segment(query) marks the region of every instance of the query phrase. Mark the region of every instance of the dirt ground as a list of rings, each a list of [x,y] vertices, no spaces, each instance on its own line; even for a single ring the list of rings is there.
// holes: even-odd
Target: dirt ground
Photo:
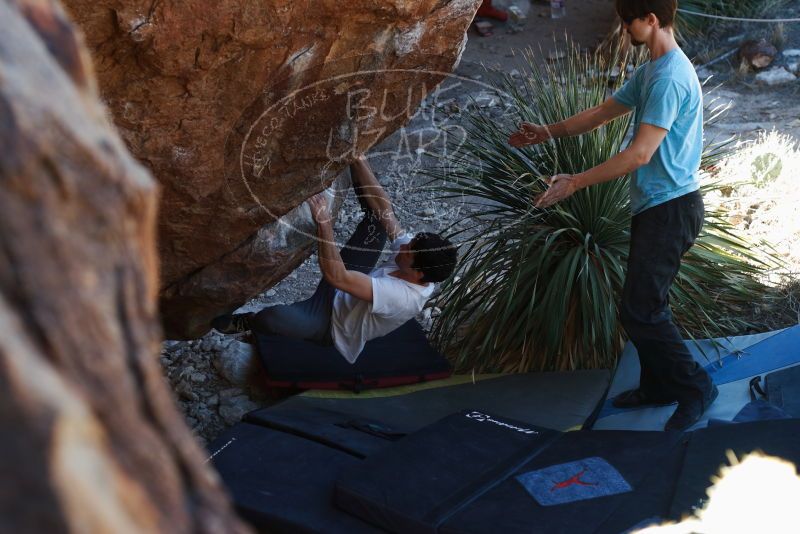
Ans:
[[[613,0],[567,0],[567,17],[551,21],[548,4],[534,0],[521,31],[513,31],[509,24],[494,21],[493,36],[481,37],[472,29],[460,64],[453,76],[441,85],[449,90],[430,97],[408,125],[379,144],[369,154],[370,163],[393,201],[400,221],[410,231],[443,231],[471,207],[435,200],[436,195],[423,187],[425,169],[436,163],[427,155],[442,146],[442,132],[457,129],[466,112],[475,107],[487,108],[499,120],[506,111],[491,94],[486,66],[511,72],[520,67],[519,51],[529,47],[542,51],[542,59],[565,40],[565,33],[583,48],[593,49],[614,27]],[[165,342],[162,362],[190,424],[201,440],[210,440],[243,413],[273,401],[261,390],[230,385],[219,375],[211,361],[224,353],[225,337],[212,332],[202,339],[188,342]],[[728,113],[706,132],[708,137],[736,135],[743,140],[753,140],[762,132],[776,130],[800,140],[800,80],[775,88],[755,83],[755,73],[738,72],[736,58],[732,57],[703,70],[701,75],[712,78],[706,82],[707,99],[731,106]],[[316,256],[311,256],[298,269],[277,285],[244,306],[240,311],[255,311],[269,305],[295,302],[310,297],[320,279]],[[706,40],[700,45],[685,47],[698,64],[705,63],[747,38],[774,37],[774,30],[758,27],[735,27],[717,31],[714,43]],[[344,241],[360,218],[359,206],[351,192],[341,211],[335,229],[338,240]],[[789,300],[800,295],[798,286],[778,311],[760,310],[765,330],[784,326],[793,314]],[[800,24],[782,29],[781,49],[800,48]],[[427,329],[438,311],[428,307],[418,318]],[[790,7],[784,15],[800,14],[800,7]],[[783,243],[784,248],[800,247],[799,241]],[[786,65],[787,59],[779,56],[775,64]],[[793,270],[800,272],[799,264]]]
[[[480,19],[493,23],[493,34],[489,37],[480,37],[473,26],[470,31],[468,43],[457,72],[464,75],[481,74],[478,70],[472,72],[473,68],[482,65],[501,68],[514,68],[514,53],[530,47],[537,52],[540,48],[545,55],[554,49],[556,43],[563,42],[567,36],[584,47],[593,47],[607,36],[615,24],[616,19],[613,0],[575,0],[567,3],[566,17],[558,19],[551,19],[549,2],[541,1],[532,1],[525,22],[520,31],[514,31],[510,22],[500,22],[489,19]],[[524,6],[526,2],[503,2],[495,0],[493,5],[516,4]]]

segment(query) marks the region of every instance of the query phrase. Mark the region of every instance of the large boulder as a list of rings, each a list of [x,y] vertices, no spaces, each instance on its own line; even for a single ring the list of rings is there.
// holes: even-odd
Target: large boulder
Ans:
[[[481,0],[164,0],[64,0],[67,7],[84,30],[93,55],[103,95],[130,150],[151,170],[164,188],[159,221],[162,310],[169,337],[196,337],[206,330],[209,319],[240,304],[276,282],[308,256],[314,237],[297,231],[294,225],[281,229],[281,219],[311,195],[329,186],[347,163],[408,121],[425,95],[457,64],[466,41],[466,31]],[[248,283],[240,277],[228,286],[224,274],[257,271],[260,275]],[[309,217],[306,211],[291,216],[294,221]]]
[[[89,55],[60,6],[49,0],[0,0],[0,305],[0,532],[203,532],[234,533],[248,531],[235,516],[215,475],[177,410],[157,362],[161,335],[157,318],[156,183],[127,151],[100,103]]]

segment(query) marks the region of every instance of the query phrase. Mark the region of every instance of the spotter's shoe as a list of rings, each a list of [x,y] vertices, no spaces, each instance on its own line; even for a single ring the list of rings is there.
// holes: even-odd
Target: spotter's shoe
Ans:
[[[683,431],[689,428],[697,422],[708,408],[718,396],[718,391],[717,387],[712,385],[712,389],[708,397],[702,401],[696,400],[679,402],[678,407],[667,422],[665,426],[664,430],[669,431]]]

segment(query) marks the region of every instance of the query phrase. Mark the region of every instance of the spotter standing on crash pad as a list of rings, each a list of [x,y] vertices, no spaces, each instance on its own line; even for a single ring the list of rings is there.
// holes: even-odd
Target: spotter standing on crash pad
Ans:
[[[434,291],[434,283],[444,281],[454,270],[457,259],[457,250],[449,241],[434,233],[421,232],[412,237],[402,229],[394,213],[390,199],[374,175],[366,160],[362,157],[350,166],[353,186],[365,215],[341,252],[336,248],[331,219],[324,192],[308,200],[318,230],[318,258],[323,277],[312,297],[304,301],[288,305],[269,306],[257,313],[219,316],[211,324],[221,333],[234,333],[252,329],[263,333],[308,340],[324,345],[334,345],[349,363],[355,362],[368,340],[388,334],[417,315]],[[392,257],[376,268],[376,264],[383,250],[387,237],[391,240]]]
[[[678,403],[678,407],[666,424],[665,430],[684,430],[696,422],[717,396],[717,390],[706,371],[693,360],[673,322],[668,300],[669,290],[679,269],[681,258],[693,244],[701,229],[704,217],[703,200],[698,188],[703,132],[703,95],[695,70],[675,40],[673,26],[677,5],[676,0],[616,0],[616,9],[634,46],[648,46],[650,61],[637,68],[628,82],[602,104],[552,125],[522,124],[519,130],[510,136],[509,143],[516,147],[540,143],[552,138],[576,135],[591,131],[616,118],[635,110],[635,136],[627,148],[602,164],[577,175],[556,175],[550,179],[548,189],[534,200],[536,207],[545,208],[570,196],[580,189],[631,174],[631,194],[632,220],[629,256],[621,306],[621,322],[637,350],[641,364],[640,387],[623,393],[613,400],[615,407],[626,407]]]

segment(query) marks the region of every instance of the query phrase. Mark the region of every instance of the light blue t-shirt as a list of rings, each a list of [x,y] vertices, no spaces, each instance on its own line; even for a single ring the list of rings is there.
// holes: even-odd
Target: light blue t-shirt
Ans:
[[[640,123],[646,123],[669,131],[647,165],[642,166],[632,174],[630,191],[631,197],[631,210],[634,215],[652,207],[699,189],[699,170],[703,140],[703,105],[702,90],[693,66],[681,49],[675,48],[664,55],[637,68],[629,81],[613,95],[614,99],[624,106],[635,109],[634,124],[634,134],[638,131]]]

